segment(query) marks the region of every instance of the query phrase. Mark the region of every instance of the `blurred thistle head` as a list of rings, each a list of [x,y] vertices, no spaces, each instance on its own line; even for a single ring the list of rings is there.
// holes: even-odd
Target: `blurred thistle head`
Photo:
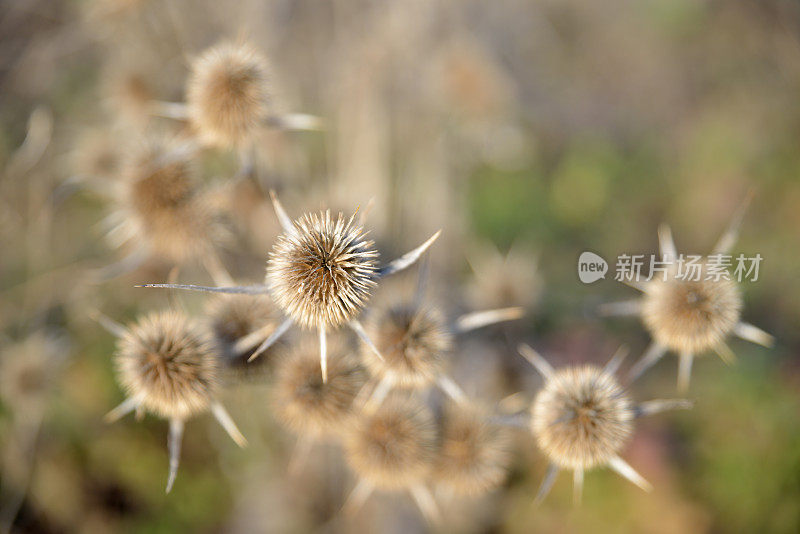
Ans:
[[[7,345],[0,352],[0,399],[15,412],[26,413],[28,409],[43,408],[47,394],[64,362],[67,349],[66,343],[62,339],[37,331],[21,341]]]
[[[354,223],[355,214],[346,220],[340,212],[336,219],[331,218],[330,210],[318,213],[306,214],[295,221],[290,229],[279,237],[271,252],[267,267],[266,282],[275,301],[295,322],[305,327],[338,326],[349,321],[358,314],[368,300],[377,275],[377,252],[374,248],[374,242],[368,239],[362,227]]]
[[[223,42],[205,51],[194,61],[187,91],[187,101],[190,120],[202,140],[211,145],[226,147],[238,146],[251,140],[267,117],[270,101],[268,86],[268,70],[265,58],[250,44]]]
[[[211,255],[214,242],[225,236],[220,224],[195,178],[189,151],[182,147],[156,140],[132,156],[125,167],[122,188],[118,199],[119,209],[114,215],[116,224],[108,236],[118,244],[132,241],[137,245],[146,247],[152,254],[176,263]]]
[[[393,381],[398,387],[418,388],[430,385],[442,374],[446,361],[445,356],[451,350],[453,343],[453,335],[447,328],[443,314],[436,309],[412,304],[400,304],[378,311],[374,319],[370,322],[369,333],[383,359],[378,358],[376,354],[366,346],[362,352],[364,360],[373,375],[382,377],[389,373],[393,374]]]
[[[665,280],[655,279],[649,286],[642,303],[642,319],[656,342],[679,353],[683,352],[700,353],[713,348],[723,341],[733,330],[739,320],[742,304],[741,296],[738,287],[731,279],[706,280],[707,266],[703,265],[698,280],[672,275]]]
[[[262,358],[255,362],[248,363],[249,358],[261,342],[277,329],[279,322],[277,311],[269,297],[265,295],[218,295],[208,300],[205,311],[212,334],[223,360],[224,371],[232,371],[237,378],[255,377],[263,372],[265,364],[272,364],[279,347],[271,347]]]
[[[471,303],[478,308],[496,308],[514,305],[524,307],[529,310],[536,306],[542,291],[542,280],[537,268],[538,260],[535,254],[519,245],[514,245],[504,254],[492,243],[481,243],[474,247],[475,251],[468,256],[470,266],[474,274],[466,289]]]
[[[586,469],[605,464],[619,453],[630,438],[633,428],[633,407],[622,387],[612,375],[593,365],[581,365],[555,370],[535,399],[532,409],[532,429],[539,447],[551,462],[562,468],[573,469]]]
[[[441,423],[441,438],[434,471],[434,480],[439,484],[450,489],[457,494],[475,496],[483,494],[501,485],[505,480],[512,457],[510,449],[511,437],[508,428],[491,423],[488,419],[489,414],[478,408],[465,403],[450,403],[444,413]]]
[[[161,417],[184,419],[207,409],[212,400],[219,372],[219,363],[214,353],[211,341],[200,328],[178,312],[165,311],[151,313],[138,321],[119,339],[115,362],[119,380],[129,397],[137,400],[144,409]]]
[[[273,393],[273,404],[276,416],[289,429],[301,435],[316,437],[341,433],[351,425],[353,417],[353,403],[367,380],[364,370],[356,359],[335,343],[329,347],[329,358],[327,370],[327,381],[323,382],[319,367],[318,347],[310,343],[302,343],[299,347],[280,360],[277,367]]]
[[[437,441],[437,435],[434,417],[428,408],[414,399],[395,396],[388,399],[376,411],[366,411],[360,414],[356,425],[345,438],[345,445],[348,462],[357,475],[376,487],[388,489],[397,489],[410,487],[421,482],[430,474],[434,464]]]

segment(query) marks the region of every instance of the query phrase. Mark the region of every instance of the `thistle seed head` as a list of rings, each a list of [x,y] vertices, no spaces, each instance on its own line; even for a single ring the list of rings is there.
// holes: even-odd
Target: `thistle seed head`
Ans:
[[[399,305],[380,311],[375,319],[370,325],[370,336],[383,357],[382,361],[368,348],[363,349],[363,359],[373,375],[382,376],[389,372],[393,373],[398,387],[415,388],[424,387],[433,383],[442,372],[445,364],[445,356],[452,347],[454,337],[446,327],[444,317],[438,310],[410,305]]]
[[[211,145],[226,147],[237,146],[252,139],[267,116],[270,100],[268,88],[268,71],[266,59],[251,45],[224,42],[205,51],[194,62],[187,90],[187,101],[190,120],[202,140]]]
[[[280,422],[296,433],[315,437],[338,434],[351,425],[353,416],[353,402],[366,381],[366,374],[356,358],[346,352],[335,343],[328,346],[327,382],[323,382],[320,372],[319,349],[315,344],[305,343],[279,362],[276,372],[276,380],[273,392],[273,403],[276,415]]]
[[[341,213],[333,221],[328,210],[317,214],[307,214],[294,221],[293,231],[281,235],[271,251],[267,267],[266,282],[277,305],[297,323],[305,327],[339,326],[357,315],[369,298],[371,288],[375,285],[377,253],[373,241],[366,239],[363,228],[353,224],[353,217],[346,221]]]
[[[593,365],[584,365],[556,369],[536,398],[532,410],[532,430],[539,446],[549,460],[560,467],[570,469],[586,469],[606,463],[616,456],[629,439],[633,429],[633,407],[621,386],[612,375]]]
[[[645,294],[642,311],[643,321],[656,342],[679,353],[685,352],[695,354],[705,351],[719,345],[733,329],[739,320],[742,304],[741,296],[735,283],[731,280],[705,280],[706,267],[704,266],[698,281],[671,276],[666,281],[659,279],[650,283]]]
[[[0,353],[0,399],[9,406],[21,411],[32,408],[40,408],[44,406],[48,389],[52,384],[64,360],[67,349],[66,345],[61,339],[37,332],[19,342],[3,347]]]
[[[511,439],[508,428],[487,422],[488,414],[481,410],[471,406],[450,404],[445,411],[441,424],[441,444],[437,457],[434,478],[436,482],[449,488],[458,494],[475,496],[483,494],[501,485],[506,477],[512,456],[510,451]]]
[[[127,334],[119,340],[115,361],[119,380],[129,397],[138,399],[145,409],[163,418],[183,419],[207,409],[216,387],[218,372],[218,361],[213,352],[212,344],[203,331],[181,314],[170,311],[150,313],[128,329]]]
[[[127,165],[123,191],[120,199],[124,230],[129,236],[146,242],[155,255],[179,263],[211,253],[213,241],[222,238],[222,230],[194,178],[192,164],[187,156],[161,143],[155,143],[138,154]]]
[[[348,461],[353,470],[361,477],[377,487],[387,489],[398,489],[408,487],[425,479],[431,472],[435,458],[437,439],[436,429],[433,416],[429,409],[415,400],[392,397],[386,401],[374,412],[362,413],[354,429],[346,436],[345,445]]]

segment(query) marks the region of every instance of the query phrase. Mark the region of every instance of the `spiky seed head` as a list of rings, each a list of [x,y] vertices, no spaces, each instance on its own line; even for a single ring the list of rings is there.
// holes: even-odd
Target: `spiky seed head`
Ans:
[[[412,399],[394,396],[388,399],[375,411],[368,411],[361,414],[354,429],[346,436],[345,445],[348,462],[356,474],[378,487],[386,489],[398,489],[408,487],[423,480],[430,475],[433,466],[437,442],[437,434],[433,415],[427,407]]]
[[[353,403],[366,381],[366,373],[355,357],[348,353],[337,343],[333,342],[328,347],[327,382],[323,382],[320,372],[319,349],[316,344],[308,343],[303,344],[280,361],[276,370],[276,379],[273,392],[273,402],[275,413],[280,422],[296,433],[313,437],[329,436],[339,434],[351,425],[353,420]]]
[[[131,237],[145,241],[155,255],[179,263],[207,254],[211,251],[213,242],[224,237],[224,233],[194,177],[192,164],[187,154],[174,149],[168,143],[154,142],[132,157],[126,166],[124,186],[120,200],[126,233]]]
[[[698,281],[687,277],[678,277],[673,273],[665,280],[657,278],[650,283],[644,297],[642,319],[656,342],[677,352],[699,353],[717,346],[733,329],[739,320],[742,307],[741,295],[734,281],[721,278],[717,280],[706,280],[707,266],[703,264]]]
[[[273,345],[252,362],[247,362],[260,343],[266,339],[279,325],[278,313],[268,296],[259,296],[230,294],[217,296],[208,300],[206,307],[206,314],[212,335],[222,356],[224,371],[229,371],[237,378],[247,378],[261,375],[266,364],[272,363],[279,349],[277,345]],[[261,333],[244,347],[241,346],[241,341],[257,333]]]
[[[61,339],[38,332],[18,342],[3,347],[0,353],[0,399],[21,414],[28,409],[44,407],[46,394],[63,362],[67,347]]]
[[[434,481],[459,494],[475,496],[483,494],[501,485],[506,478],[512,457],[510,452],[511,438],[508,428],[492,424],[488,420],[489,414],[475,406],[450,404],[445,411],[441,424],[441,442],[434,471]]]
[[[118,378],[129,397],[138,399],[146,410],[164,418],[184,419],[204,410],[208,407],[216,388],[219,366],[210,340],[203,330],[179,313],[171,311],[149,313],[130,328],[126,335],[119,340],[115,360]]]
[[[550,461],[563,468],[572,469],[586,469],[606,463],[620,451],[630,438],[633,428],[633,407],[620,384],[612,375],[593,365],[583,365],[557,369],[536,397],[532,409],[532,429],[540,448]]]
[[[223,42],[205,51],[194,61],[187,89],[187,100],[190,120],[202,140],[211,145],[226,147],[236,146],[252,139],[259,129],[269,110],[270,98],[268,87],[268,68],[265,58],[252,45]]]
[[[393,372],[398,387],[418,388],[430,385],[443,371],[446,353],[452,348],[453,338],[451,332],[447,329],[443,315],[437,309],[408,304],[395,306],[379,311],[374,320],[370,321],[370,336],[383,357],[382,361],[368,348],[363,348],[363,358],[373,375],[381,377],[388,372]]]
[[[353,216],[347,221],[340,212],[337,219],[332,219],[328,210],[320,213],[306,214],[294,221],[292,231],[281,235],[274,246],[267,267],[266,282],[277,305],[297,323],[305,327],[330,326],[339,326],[357,315],[369,298],[371,289],[375,285],[377,252],[374,248],[374,242],[366,238],[363,227],[353,224]]]

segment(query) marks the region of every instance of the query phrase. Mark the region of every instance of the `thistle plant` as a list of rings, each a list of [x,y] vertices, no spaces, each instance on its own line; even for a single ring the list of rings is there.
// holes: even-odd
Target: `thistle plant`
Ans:
[[[691,402],[682,399],[654,400],[636,405],[631,401],[626,392],[614,376],[628,349],[620,349],[603,368],[588,364],[555,369],[540,355],[528,345],[520,345],[519,351],[534,367],[545,381],[545,385],[537,395],[531,409],[530,427],[538,446],[550,463],[536,498],[539,503],[549,492],[560,470],[573,470],[574,500],[580,502],[585,471],[600,466],[608,466],[620,475],[646,491],[652,490],[650,484],[619,456],[633,434],[635,418],[675,408],[690,408]]]
[[[744,213],[751,195],[740,208],[709,256],[705,257],[695,273],[681,273],[677,265],[678,255],[669,226],[662,225],[658,232],[661,257],[668,266],[663,277],[655,276],[648,282],[631,282],[632,286],[644,293],[643,299],[607,304],[601,308],[601,312],[610,315],[639,315],[653,340],[638,362],[630,369],[629,378],[634,380],[656,363],[670,350],[679,354],[678,389],[682,393],[688,390],[693,361],[696,356],[713,349],[726,364],[732,365],[737,358],[725,340],[732,335],[768,347],[773,345],[773,337],[754,325],[741,320],[742,298],[739,289],[733,280],[718,273],[719,258],[730,252],[736,241]]]
[[[202,328],[177,312],[153,312],[127,328],[102,316],[98,317],[102,325],[118,337],[117,349],[114,360],[118,378],[128,398],[106,415],[106,422],[113,422],[134,411],[140,416],[147,412],[169,421],[169,435],[168,446],[170,458],[166,493],[170,492],[176,478],[185,420],[209,410],[236,444],[242,447],[246,445],[246,440],[216,396],[218,385],[219,363],[211,341]]]
[[[439,231],[418,247],[382,267],[377,266],[378,253],[360,225],[354,223],[355,213],[346,221],[341,213],[334,221],[329,211],[305,215],[294,221],[289,218],[276,196],[272,193],[273,205],[284,232],[275,244],[268,260],[265,285],[226,287],[214,287],[178,284],[146,284],[141,287],[173,288],[223,293],[256,295],[269,294],[287,317],[249,358],[253,360],[275,343],[295,323],[306,329],[316,329],[319,337],[320,363],[323,382],[327,380],[327,331],[347,324],[378,357],[383,358],[356,317],[369,299],[371,290],[380,278],[399,272],[415,263],[440,235]]]

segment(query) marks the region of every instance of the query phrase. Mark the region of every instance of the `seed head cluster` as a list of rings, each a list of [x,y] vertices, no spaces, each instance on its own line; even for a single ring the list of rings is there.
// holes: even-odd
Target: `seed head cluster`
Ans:
[[[255,48],[247,44],[224,42],[205,51],[194,62],[187,90],[187,102],[190,121],[200,138],[211,146],[232,147],[251,141],[267,117],[270,101],[268,86],[268,71],[266,61]]]
[[[277,326],[279,320],[274,306],[268,296],[228,295],[221,295],[209,300],[205,311],[214,339],[226,365],[245,373],[272,360],[271,355],[276,351],[277,347],[270,348],[261,358],[248,364],[247,360],[261,341],[267,337]],[[240,343],[248,337],[261,333],[244,347]]]
[[[741,295],[734,281],[722,278],[718,280],[706,280],[705,269],[703,269],[699,280],[673,276],[664,280],[653,281],[645,294],[642,309],[642,319],[656,342],[677,352],[700,353],[719,345],[738,323],[742,307]]]
[[[363,308],[370,296],[370,290],[375,285],[377,252],[372,241],[365,238],[363,227],[353,224],[353,216],[347,221],[341,213],[334,221],[328,211],[312,214],[306,214],[295,221],[292,230],[280,236],[271,253],[267,268],[266,282],[277,305],[297,323],[305,327],[338,326],[353,318]]]
[[[211,341],[201,328],[182,315],[175,312],[167,311],[151,313],[140,320],[118,342],[115,363],[119,380],[129,397],[139,400],[143,408],[150,412],[165,418],[185,419],[206,409],[211,401],[217,382],[219,366]]]
[[[399,387],[418,388],[430,385],[442,373],[446,354],[451,350],[453,343],[453,336],[447,328],[443,315],[435,308],[422,307],[410,304],[393,306],[377,312],[377,316],[370,324],[371,336],[384,359],[379,359],[368,347],[362,351],[364,360],[373,375],[381,377],[388,372],[393,373]]]
[[[355,400],[366,380],[365,371],[356,358],[336,345],[331,346],[327,380],[323,382],[319,369],[319,358],[316,345],[305,343],[282,359],[277,366],[273,394],[274,411],[279,420],[293,432],[314,437],[339,434],[352,424]]]
[[[394,397],[389,399],[374,412],[361,414],[355,428],[346,438],[345,444],[348,461],[354,472],[377,487],[387,489],[402,489],[423,481],[428,477],[434,466],[437,441],[436,427],[433,415],[427,407],[414,399]]]
[[[612,375],[595,366],[584,365],[557,369],[537,396],[532,409],[532,429],[539,447],[552,462],[560,467],[570,469],[586,469],[607,463],[620,451],[630,438],[633,428],[634,408],[621,386]]]

